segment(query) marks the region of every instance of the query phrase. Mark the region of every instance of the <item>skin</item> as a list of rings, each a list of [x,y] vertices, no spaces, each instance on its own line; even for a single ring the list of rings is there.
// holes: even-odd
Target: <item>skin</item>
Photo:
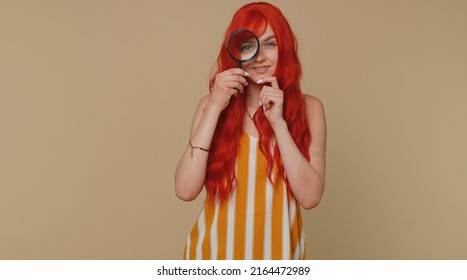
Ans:
[[[192,124],[190,136],[193,145],[208,149],[212,140],[217,122],[220,115],[230,102],[231,98],[235,98],[238,94],[246,94],[247,100],[247,109],[252,116],[261,105],[266,117],[274,131],[276,141],[281,153],[286,175],[295,198],[303,208],[308,209],[314,208],[319,204],[324,190],[325,179],[326,125],[323,103],[315,97],[304,94],[309,128],[312,136],[312,141],[309,148],[310,156],[310,162],[303,156],[294,142],[283,116],[284,93],[280,88],[274,74],[278,59],[278,49],[273,31],[268,27],[264,34],[259,38],[261,46],[258,56],[253,60],[243,65],[243,69],[235,68],[227,70],[216,75],[211,94],[202,98],[195,113]],[[206,172],[208,153],[198,150],[193,151],[195,156],[191,157],[191,149],[188,145],[177,166],[175,180],[175,193],[181,199],[187,201],[194,200],[203,189]],[[243,130],[254,137],[258,138],[258,132],[252,120],[244,114]]]

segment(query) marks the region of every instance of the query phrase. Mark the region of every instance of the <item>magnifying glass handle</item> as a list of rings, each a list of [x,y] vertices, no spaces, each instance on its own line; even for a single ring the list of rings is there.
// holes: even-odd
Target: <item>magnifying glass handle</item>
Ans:
[[[237,67],[238,68],[242,68],[242,63],[243,62],[239,61]]]

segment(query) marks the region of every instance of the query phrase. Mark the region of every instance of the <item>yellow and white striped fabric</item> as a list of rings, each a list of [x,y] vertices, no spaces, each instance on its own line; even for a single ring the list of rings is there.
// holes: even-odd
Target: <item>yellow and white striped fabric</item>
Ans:
[[[305,241],[299,205],[293,197],[288,196],[285,183],[281,180],[275,189],[267,178],[267,164],[266,159],[259,149],[257,139],[243,132],[240,142],[240,150],[237,162],[237,186],[232,193],[229,199],[224,202],[214,201],[206,201],[198,219],[189,234],[184,251],[184,259],[305,259]]]

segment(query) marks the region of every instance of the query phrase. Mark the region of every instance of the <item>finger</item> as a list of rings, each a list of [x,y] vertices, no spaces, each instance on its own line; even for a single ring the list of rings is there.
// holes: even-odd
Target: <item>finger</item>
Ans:
[[[246,78],[242,76],[238,75],[230,75],[219,78],[221,81],[230,82],[238,82],[245,86],[249,85],[248,84]]]
[[[250,74],[244,70],[240,68],[232,68],[225,71],[221,72],[216,75],[220,76],[237,75],[248,77]]]
[[[268,90],[262,91],[261,99],[260,99],[263,105],[263,109],[268,110],[266,109],[270,109],[273,106],[282,106],[283,102],[283,93],[274,89],[275,90]]]
[[[260,98],[262,105],[263,111],[265,111],[270,108],[270,99],[267,91],[263,91],[265,92],[262,92],[262,97]]]
[[[274,90],[272,87],[268,86],[263,86],[262,90],[261,88],[260,97],[259,95],[261,102],[262,100],[263,104],[267,104],[266,103],[265,99],[268,94],[270,94],[270,92]]]
[[[282,96],[278,95],[270,95],[269,98],[269,102],[268,104],[276,106],[279,106],[283,104],[283,100]]]
[[[225,82],[224,85],[228,88],[232,89],[236,89],[238,92],[242,93],[244,92],[244,88],[242,84],[241,83],[236,81],[231,81],[233,82]]]
[[[229,88],[226,93],[226,97],[229,101],[232,96],[234,97],[237,97],[239,93],[238,89],[234,88]]]
[[[268,86],[263,86],[263,87],[260,93],[260,98],[267,94],[268,95],[282,96],[282,98],[284,94],[282,90],[278,89]]]
[[[270,83],[272,88],[279,89],[280,89],[279,86],[277,79],[275,76],[270,76],[272,77],[267,77],[259,80],[259,81],[256,82],[259,84]]]

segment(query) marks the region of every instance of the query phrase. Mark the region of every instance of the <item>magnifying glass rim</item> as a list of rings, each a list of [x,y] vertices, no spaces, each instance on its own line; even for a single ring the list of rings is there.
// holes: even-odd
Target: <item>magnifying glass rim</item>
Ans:
[[[226,44],[226,48],[229,55],[232,58],[236,61],[242,63],[250,61],[254,59],[257,55],[259,51],[260,47],[260,43],[258,37],[251,31],[247,29],[240,29],[231,33],[228,40]],[[258,47],[255,53],[250,57],[246,59],[239,59],[232,54],[229,49],[229,44],[231,40],[234,36],[235,35],[241,32],[247,32],[251,33],[256,40]]]

